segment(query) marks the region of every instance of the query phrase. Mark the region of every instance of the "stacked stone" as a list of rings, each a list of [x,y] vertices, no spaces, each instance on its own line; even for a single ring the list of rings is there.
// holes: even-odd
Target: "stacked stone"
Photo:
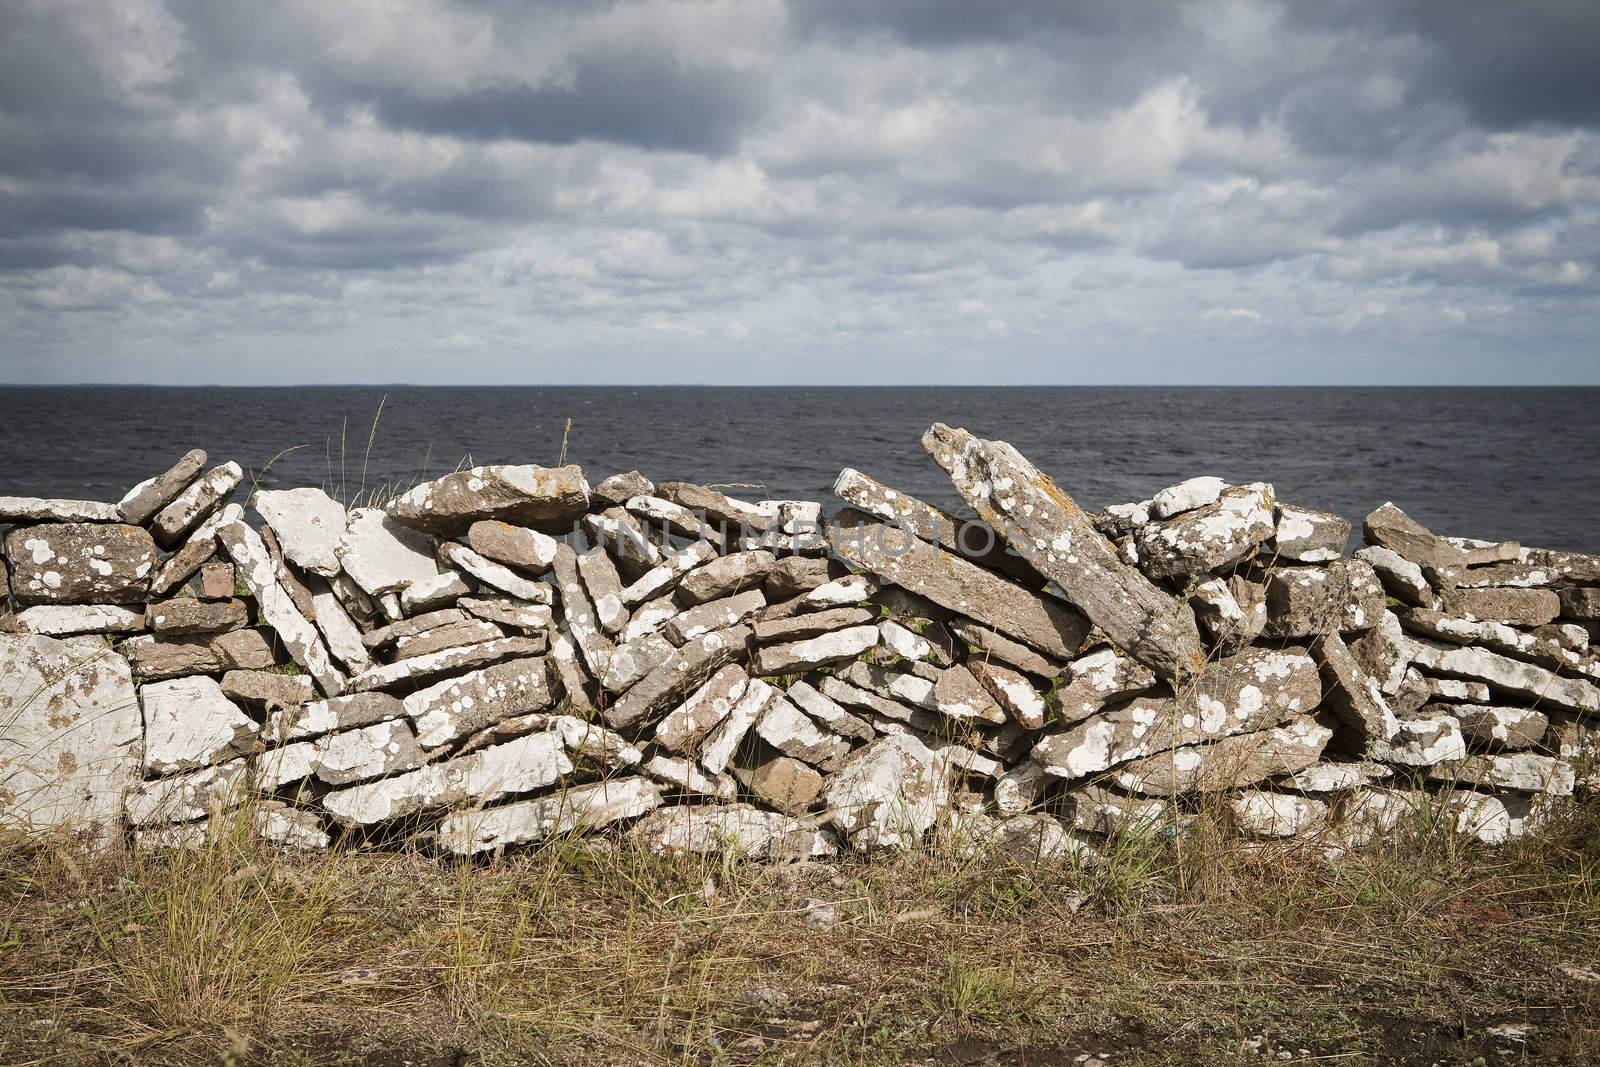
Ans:
[[[0,819],[36,825],[83,821],[123,829],[144,845],[200,842],[219,815],[239,809],[268,840],[302,847],[409,841],[444,853],[485,854],[579,830],[614,829],[638,847],[793,858],[918,844],[937,832],[968,848],[1091,861],[1104,838],[1139,827],[1178,831],[1205,797],[1217,797],[1245,833],[1359,845],[1424,812],[1444,812],[1463,832],[1503,841],[1577,786],[1594,751],[1600,558],[1435,537],[1388,504],[1366,520],[1367,548],[1347,557],[1348,521],[1278,501],[1272,486],[1198,478],[1092,517],[1010,446],[935,424],[922,443],[977,515],[967,522],[849,468],[833,486],[844,507],[826,519],[820,501],[740,499],[712,487],[619,474],[591,487],[579,467],[485,466],[448,474],[377,507],[348,509],[319,489],[260,490],[233,504],[243,471],[194,451],[114,504],[0,497],[5,566],[0,569],[0,719],[13,736],[0,765],[29,788],[0,796]]]

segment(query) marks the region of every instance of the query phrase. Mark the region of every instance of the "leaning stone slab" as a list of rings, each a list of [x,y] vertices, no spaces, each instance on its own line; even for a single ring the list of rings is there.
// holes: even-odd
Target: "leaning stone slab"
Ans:
[[[117,645],[117,652],[128,660],[135,674],[143,681],[155,681],[196,674],[216,674],[235,669],[262,670],[274,667],[276,663],[272,649],[260,631],[253,628],[208,636],[164,638],[143,634],[129,638]]]
[[[546,708],[552,700],[543,658],[521,658],[495,664],[455,678],[448,679],[409,695],[403,701],[405,711],[415,724],[419,742],[425,749],[434,749],[484,727],[497,720]]]
[[[760,585],[777,561],[770,551],[747,551],[716,558],[686,575],[678,585],[678,597],[685,603],[692,606],[731,596],[743,590]]]
[[[648,814],[628,831],[627,838],[632,847],[656,853],[723,854],[747,858],[793,861],[834,856],[838,849],[829,835],[796,818],[745,804],[677,805],[662,807]]]
[[[834,733],[820,729],[812,719],[802,712],[783,694],[770,701],[754,727],[757,735],[784,755],[815,766],[826,772],[833,770],[850,752],[850,743]]]
[[[599,679],[602,688],[609,692],[623,692],[665,662],[675,650],[675,646],[660,634],[652,633],[616,646],[607,657],[605,669]]]
[[[419,767],[427,760],[408,721],[388,720],[353,730],[325,735],[314,742],[314,774],[320,781],[337,786],[373,779]]]
[[[620,634],[628,620],[629,612],[622,598],[622,580],[611,558],[602,551],[596,549],[577,555],[577,567],[590,601],[594,607],[596,622],[605,633],[614,636]]]
[[[653,495],[656,491],[655,483],[636,469],[609,476],[591,489],[591,500],[594,505],[607,508],[620,506],[633,497]]]
[[[871,624],[877,616],[869,608],[843,607],[790,616],[757,619],[751,626],[756,641],[764,643],[793,641],[816,637],[847,628]]]
[[[1006,713],[965,665],[955,665],[937,672],[932,694],[932,709],[947,718],[959,720],[979,720],[994,724],[1005,723]]]
[[[1002,709],[1024,730],[1038,730],[1044,728],[1049,708],[1042,694],[1020,673],[1000,664],[981,660],[969,660],[966,667]]]
[[[341,600],[325,579],[312,578],[313,621],[334,658],[348,673],[357,674],[370,668],[373,662],[365,647],[363,632],[348,613]]]
[[[266,521],[276,535],[286,557],[302,569],[326,577],[333,577],[341,571],[337,550],[344,537],[346,522],[346,508],[320,489],[306,487],[286,490],[258,490],[251,498],[251,505]]]
[[[137,633],[145,628],[145,612],[113,605],[38,605],[21,610],[16,616],[17,624],[23,632],[55,637],[62,637],[91,633]]]
[[[163,548],[170,549],[226,502],[243,479],[243,471],[237,462],[230,461],[211,470],[190,485],[170,503],[159,511],[151,522],[150,529],[156,543]]]
[[[757,648],[752,669],[759,675],[773,676],[789,673],[798,673],[852,660],[877,645],[881,635],[875,626],[863,625],[832,632],[810,639]]]
[[[516,658],[536,656],[545,650],[543,639],[516,637],[489,641],[450,649],[389,664],[379,665],[351,679],[348,688],[354,692],[392,688],[406,684],[427,682],[443,674],[465,671]]]
[[[277,743],[312,738],[323,734],[372,724],[407,714],[407,706],[398,698],[384,693],[369,692],[352,694],[282,708],[269,713],[263,734]]]
[[[765,531],[776,525],[776,516],[754,504],[728,496],[708,487],[682,482],[665,482],[656,486],[659,496],[692,512],[705,514],[714,522],[735,528],[741,525],[757,531]]]
[[[1190,599],[1197,621],[1216,651],[1227,656],[1251,644],[1259,637],[1266,624],[1267,612],[1264,587],[1238,574],[1226,578],[1210,577],[1195,587]]]
[[[662,563],[650,569],[623,590],[622,597],[625,605],[632,607],[669,591],[687,574],[714,558],[716,554],[712,546],[705,541],[697,541],[681,551],[670,553],[665,556]]]
[[[899,701],[929,710],[935,710],[934,690],[940,673],[934,668],[899,670],[863,661],[852,663],[836,672],[835,677],[850,684],[879,694],[883,697]]]
[[[837,772],[828,778],[822,797],[831,824],[847,839],[853,848],[863,851],[889,847],[907,848],[917,844],[949,806],[951,791],[949,771],[943,760],[916,738],[904,734],[880,738],[854,753]]]
[[[196,821],[236,805],[243,796],[247,781],[246,760],[236,759],[226,763],[140,784],[127,791],[125,807],[128,821],[136,827]]]
[[[552,796],[522,801],[478,811],[461,812],[444,818],[433,838],[441,849],[459,855],[479,854],[577,832],[596,830],[623,820],[637,817],[662,806],[660,790],[645,778],[625,777],[570,788]]]
[[[1413,633],[1457,645],[1474,645],[1515,658],[1528,660],[1556,669],[1565,668],[1584,673],[1587,658],[1566,648],[1554,639],[1544,637],[1497,622],[1479,621],[1453,617],[1437,612],[1418,609],[1406,613],[1402,618],[1403,627]]]
[[[750,589],[732,596],[706,602],[679,613],[663,624],[662,632],[667,639],[678,645],[709,632],[746,621],[766,606],[766,600],[759,589]]]
[[[120,521],[135,525],[143,525],[170,503],[199,476],[207,460],[207,454],[202,449],[194,449],[187,453],[165,472],[144,481],[133,487],[117,505]]]
[[[101,502],[29,497],[0,496],[0,525],[45,523],[115,523],[124,521],[117,505]]]
[[[817,722],[832,732],[847,738],[862,741],[871,741],[877,734],[866,721],[856,716],[806,682],[797,680],[786,691],[787,698]]]
[[[1280,503],[1278,507],[1276,532],[1268,549],[1280,559],[1294,562],[1311,563],[1327,562],[1341,557],[1351,532],[1351,523],[1341,516]]]
[[[45,636],[0,633],[0,796],[0,825],[27,830],[58,826],[109,827],[121,819],[123,793],[139,780],[143,725],[128,663],[95,638],[60,640]]]
[[[1055,680],[1067,670],[1064,665],[1040,655],[1026,646],[965,618],[950,622],[950,630],[966,645],[969,656],[980,657],[1006,665],[1028,674],[1047,680]]]
[[[1179,580],[1232,566],[1253,554],[1257,548],[1273,536],[1275,501],[1273,486],[1263,483],[1225,489],[1217,501],[1160,522],[1153,522],[1140,527],[1134,535],[1141,571],[1156,579]]]
[[[577,519],[589,508],[589,488],[580,467],[573,464],[553,469],[530,465],[496,465],[470,468],[415,487],[386,505],[387,514],[402,523],[441,536],[456,536],[467,531],[475,521],[496,520],[521,525],[559,528]]]
[[[1253,785],[1273,776],[1295,773],[1315,763],[1334,732],[1308,717],[1298,717],[1282,726],[1228,737],[1212,744],[1188,746],[1139,759],[1119,769],[1112,778],[1121,788],[1151,796],[1170,796],[1185,793],[1225,791]]]
[[[770,702],[775,698],[777,691],[767,683],[759,679],[752,679],[746,687],[742,696],[735,700],[727,715],[707,734],[699,749],[699,760],[702,767],[713,775],[724,772],[743,740]]]
[[[620,637],[626,643],[658,632],[664,624],[678,615],[680,610],[670,593],[639,605],[632,613]]]
[[[1438,597],[1421,568],[1392,550],[1379,546],[1368,546],[1357,551],[1354,557],[1368,563],[1374,570],[1388,594],[1410,606],[1431,609],[1437,607]]]
[[[433,578],[439,571],[434,559],[432,539],[395,521],[382,511],[371,508],[356,508],[348,512],[346,529],[336,553],[345,573],[369,596],[377,598],[385,594],[398,593],[414,583]]]
[[[1146,692],[1155,687],[1157,680],[1153,670],[1111,648],[1103,648],[1074,660],[1067,669],[1068,682],[1055,690],[1049,701],[1060,723],[1070,725],[1085,720],[1118,699]]]
[[[553,563],[558,542],[553,537],[532,529],[496,520],[481,520],[471,524],[467,532],[468,543],[472,549],[487,559],[537,575],[547,573]]]
[[[429,765],[393,777],[330,792],[321,803],[338,823],[349,826],[369,825],[415,814],[427,808],[490,802],[496,799],[549,786],[574,769],[558,736],[553,733],[536,733],[485,749],[457,759]]]
[[[4,537],[5,556],[9,560],[11,593],[19,605],[46,604],[119,604],[143,601],[159,559],[150,535],[141,527],[112,523],[68,523],[13,527]]]
[[[1186,676],[1199,669],[1204,660],[1196,626],[1188,607],[1161,592],[1136,570],[1120,562],[1111,544],[1098,532],[1076,503],[1007,443],[978,440],[966,432],[936,423],[923,437],[923,446],[949,474],[958,491],[1014,549],[1063,590],[1069,600],[1130,654],[1165,677]],[[913,590],[1050,655],[1069,659],[1082,643],[1083,629],[1075,629],[1076,640],[1040,643],[1038,626],[1022,632],[1000,624],[1006,618],[985,617],[959,603],[947,603],[921,589]],[[942,585],[923,576],[924,583],[938,590]]]
[[[1316,664],[1301,650],[1252,649],[1212,664],[1185,689],[1183,699],[1171,697],[1140,698],[1097,715],[1062,732],[1041,738],[1030,757],[1053,776],[1071,780],[1104,771],[1121,763],[1201,741],[1260,730],[1292,716],[1315,710],[1323,695]]]
[[[669,659],[638,682],[602,713],[607,724],[616,729],[627,729],[660,711],[708,678],[720,668],[745,653],[750,636],[749,628],[741,625],[710,633],[689,642],[675,651]]]
[[[145,767],[150,774],[159,775],[202,767],[247,754],[259,731],[258,725],[226,697],[218,683],[204,675],[143,684],[138,691],[145,724]]]
[[[1360,755],[1381,760],[1387,752],[1389,742],[1399,730],[1399,724],[1377,681],[1365,671],[1339,635],[1335,633],[1326,635],[1311,649],[1321,669],[1324,685],[1323,706],[1340,721],[1352,737],[1351,750]]]
[[[393,661],[429,655],[451,649],[501,639],[506,635],[500,628],[482,620],[470,619],[464,621],[434,628],[421,633],[400,638],[394,645]]]
[[[551,586],[547,583],[524,577],[504,566],[486,558],[464,545],[447,541],[440,544],[439,555],[445,563],[460,570],[481,583],[515,598],[534,604],[548,604],[552,602]]]
[[[857,470],[844,468],[833,485],[833,493],[860,511],[894,525],[975,563],[1032,583],[1040,582],[1038,574],[1020,557],[1007,551],[1006,546],[987,525],[974,520],[959,524],[951,516],[915,497],[882,484]]]
[[[314,625],[297,609],[276,579],[273,562],[259,534],[241,522],[222,527],[216,534],[235,565],[240,578],[257,601],[262,620],[276,632],[290,656],[312,676],[325,695],[334,696],[344,692],[346,677],[333,663],[327,649]]]
[[[1549,726],[1548,716],[1536,710],[1468,704],[1456,704],[1449,710],[1457,718],[1463,734],[1470,740],[1505,750],[1519,750],[1533,748],[1542,740]]]
[[[688,759],[657,755],[641,765],[640,771],[648,777],[676,791],[727,801],[734,799],[738,789],[737,782],[727,774],[712,776],[703,771]]]
[[[878,580],[867,574],[851,574],[828,582],[784,603],[771,605],[763,614],[763,621],[785,619],[850,606],[860,606],[861,602],[884,592]]]
[[[212,515],[193,532],[179,549],[168,558],[153,578],[149,591],[151,596],[164,596],[187,581],[214,556],[219,547],[215,532],[224,525],[244,519],[244,509],[239,504],[228,504]],[[233,588],[230,584],[227,595],[232,595]]]
[[[1424,641],[1407,641],[1412,661],[1423,669],[1446,676],[1485,682],[1494,690],[1524,698],[1545,707],[1554,707],[1588,714],[1600,711],[1600,688],[1584,680],[1563,677],[1541,667],[1479,648],[1465,647],[1446,647]]]
[[[1572,766],[1561,759],[1529,752],[1515,752],[1502,754],[1470,756],[1457,762],[1430,765],[1424,775],[1431,780],[1472,785],[1491,789],[1512,790],[1549,796],[1571,796],[1575,786],[1575,775]]]
[[[434,611],[395,622],[363,634],[363,643],[370,651],[381,652],[391,647],[403,638],[423,633],[434,628],[467,621],[468,613],[458,608],[448,608]]]
[[[1434,534],[1392,503],[1385,503],[1366,517],[1363,525],[1366,542],[1390,549],[1418,566],[1440,572],[1467,567],[1467,555],[1463,549]]]
[[[612,507],[598,514],[592,513],[584,517],[583,525],[592,545],[613,557],[622,572],[631,579],[636,579],[664,561],[663,551],[648,536],[635,517],[621,507]]]
[[[571,546],[563,544],[558,547],[553,565],[555,588],[559,594],[563,618],[590,674],[598,678],[605,674],[614,643],[602,632],[597,620],[595,608],[587,593],[579,567],[577,554]]]

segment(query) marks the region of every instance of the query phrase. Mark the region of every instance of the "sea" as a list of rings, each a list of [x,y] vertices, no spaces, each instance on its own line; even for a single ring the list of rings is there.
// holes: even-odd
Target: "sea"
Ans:
[[[117,500],[131,485],[164,469],[190,447],[205,448],[213,464],[236,459],[260,487],[322,486],[341,500],[365,499],[475,464],[577,462],[592,481],[635,467],[654,479],[733,485],[735,496],[830,500],[831,482],[847,465],[955,512],[963,507],[943,473],[920,449],[920,435],[936,420],[1010,442],[1088,508],[1146,499],[1162,487],[1195,475],[1274,483],[1280,500],[1359,519],[1388,500],[1440,533],[1600,553],[1600,388],[796,387],[296,387],[292,388],[0,387],[0,494]]]

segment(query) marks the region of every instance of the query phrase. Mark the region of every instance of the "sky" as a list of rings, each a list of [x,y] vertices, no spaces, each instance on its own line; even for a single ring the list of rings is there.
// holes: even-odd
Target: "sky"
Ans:
[[[1600,384],[1600,5],[1591,0],[1319,0],[1315,3],[1008,0],[539,0],[7,0],[0,4],[0,382],[564,384]]]

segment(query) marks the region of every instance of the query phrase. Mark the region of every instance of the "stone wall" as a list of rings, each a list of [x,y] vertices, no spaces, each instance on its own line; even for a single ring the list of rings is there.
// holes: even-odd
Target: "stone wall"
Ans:
[[[27,827],[90,826],[147,846],[198,843],[221,812],[240,811],[265,838],[299,848],[348,843],[482,854],[578,830],[614,833],[639,847],[789,857],[915,845],[937,830],[961,843],[1092,862],[1105,838],[1143,826],[1177,833],[1203,804],[1257,838],[1300,837],[1337,852],[1425,819],[1493,844],[1526,830],[1563,798],[1597,784],[1592,762],[1600,741],[1600,557],[1434,535],[1390,504],[1368,516],[1353,557],[1347,520],[1279,501],[1272,486],[1194,477],[1141,502],[1090,514],[1010,446],[935,424],[922,443],[972,509],[955,517],[848,468],[833,487],[843,505],[736,498],[711,487],[619,474],[591,486],[579,467],[492,466],[454,472],[375,507],[346,508],[319,489],[258,490],[239,504],[242,468],[193,452],[116,503],[0,497],[0,822]]]

